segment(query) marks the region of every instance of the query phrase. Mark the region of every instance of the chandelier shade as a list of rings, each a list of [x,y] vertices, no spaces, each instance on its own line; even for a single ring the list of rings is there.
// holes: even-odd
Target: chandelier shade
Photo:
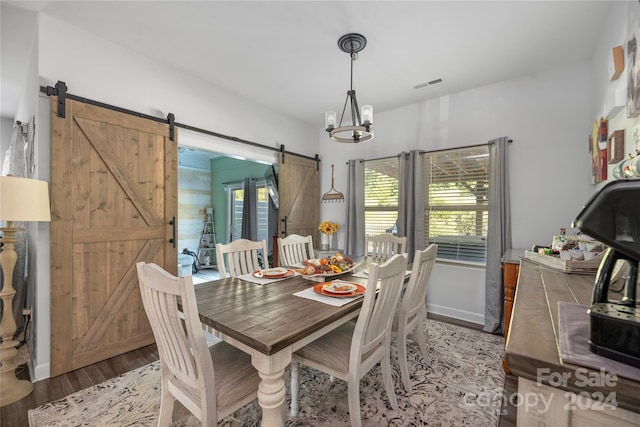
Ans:
[[[327,111],[325,114],[325,128],[332,140],[344,143],[357,143],[369,141],[374,138],[374,133],[371,127],[373,123],[373,106],[369,105],[365,105],[359,108],[356,96],[356,92],[353,88],[353,65],[358,56],[358,53],[365,48],[367,40],[363,35],[355,33],[349,33],[341,37],[338,42],[340,50],[350,55],[351,61],[351,76],[350,85],[339,122],[338,123],[336,111]],[[348,107],[351,118],[351,124],[342,125]]]

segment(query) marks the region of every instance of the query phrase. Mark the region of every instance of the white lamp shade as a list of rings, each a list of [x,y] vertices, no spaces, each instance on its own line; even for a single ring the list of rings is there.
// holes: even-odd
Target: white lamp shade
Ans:
[[[51,221],[49,200],[48,183],[45,181],[9,176],[0,176],[0,221]]]

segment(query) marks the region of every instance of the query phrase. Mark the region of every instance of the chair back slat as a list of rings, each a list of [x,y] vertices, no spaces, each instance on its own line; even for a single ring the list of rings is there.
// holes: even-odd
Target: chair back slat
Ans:
[[[370,236],[366,236],[367,248],[366,246],[365,257],[370,257],[376,261],[383,262],[391,258],[393,255],[406,253],[406,246],[407,238],[396,236],[389,234],[379,234],[381,235]],[[369,254],[369,248],[371,248],[371,252]]]
[[[216,248],[216,253],[218,269],[221,278],[234,277],[245,274],[251,273],[262,268],[268,268],[268,254],[265,240],[257,241],[252,241],[245,239],[239,239],[226,244],[217,243]],[[260,266],[259,259],[263,259],[263,267]]]
[[[377,352],[388,349],[394,312],[398,304],[403,286],[407,263],[406,255],[394,255],[388,261],[381,265],[373,263],[370,268],[364,300],[355,328],[351,351],[353,356],[354,350],[362,359],[362,365],[366,366],[367,359],[379,360]]]
[[[195,296],[191,275],[180,277],[172,276],[155,264],[146,264],[141,262],[137,264],[140,291],[144,308],[152,328],[161,361],[171,378],[170,382],[181,383],[190,389],[194,396],[199,397],[208,387],[204,385],[204,380],[213,381],[214,370],[204,335],[199,321]],[[184,320],[180,316],[178,304],[181,300]]]
[[[411,277],[402,298],[401,311],[410,319],[416,315],[418,311],[425,309],[425,301],[428,284],[436,259],[438,246],[436,244],[432,244],[422,251],[416,251],[412,267]]]
[[[303,260],[315,258],[315,254],[313,248],[313,239],[311,235],[305,236],[301,236],[296,234],[292,234],[283,238],[278,238],[278,262],[279,266],[292,266],[301,263]]]

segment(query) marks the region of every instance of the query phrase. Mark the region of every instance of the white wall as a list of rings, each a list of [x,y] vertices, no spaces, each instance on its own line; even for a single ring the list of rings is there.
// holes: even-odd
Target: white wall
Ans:
[[[367,159],[389,156],[414,149],[431,150],[483,143],[504,135],[513,139],[509,152],[513,246],[517,248],[530,248],[535,244],[549,244],[562,226],[570,230],[570,224],[593,189],[588,184],[588,148],[590,71],[588,61],[567,67],[499,83],[408,106],[376,115],[374,125],[376,134],[372,143],[356,145],[335,145],[323,131],[320,135],[323,180],[323,192],[330,187],[330,163],[336,163],[336,187],[342,191],[346,190],[347,170],[344,159],[362,158]],[[430,285],[428,299],[433,312],[477,323],[484,323],[484,269],[437,264]],[[345,223],[344,206],[322,205],[322,218]]]

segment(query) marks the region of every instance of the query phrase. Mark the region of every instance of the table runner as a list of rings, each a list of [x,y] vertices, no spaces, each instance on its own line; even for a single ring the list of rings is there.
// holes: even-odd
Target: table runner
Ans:
[[[593,352],[589,348],[590,319],[587,312],[588,306],[562,301],[558,301],[558,307],[559,319],[560,351],[563,362],[584,366],[597,370],[604,369],[608,372],[612,372],[619,376],[631,379],[635,381],[640,381],[640,369],[634,367],[599,355]]]

